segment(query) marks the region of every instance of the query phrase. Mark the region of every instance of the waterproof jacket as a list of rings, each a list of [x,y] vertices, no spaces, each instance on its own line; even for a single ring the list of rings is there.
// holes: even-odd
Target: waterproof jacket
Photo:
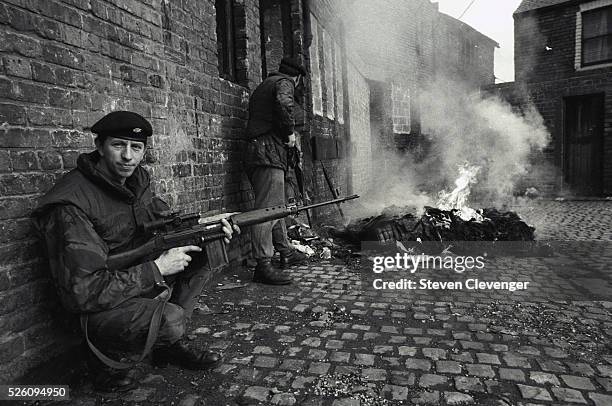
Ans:
[[[64,176],[40,201],[32,215],[46,245],[52,275],[63,303],[67,310],[76,313],[97,312],[113,308],[130,298],[155,293],[156,283],[162,282],[162,277],[155,263],[151,261],[121,270],[109,270],[106,264],[107,256],[132,248],[145,242],[146,238],[137,228],[144,222],[158,218],[168,207],[164,202],[154,196],[150,187],[150,178],[146,170],[139,166],[123,185],[112,182],[95,166],[100,156],[96,151],[78,156],[77,168]]]
[[[249,100],[249,118],[247,126],[247,130],[248,138],[251,139],[266,134],[274,133],[281,142],[286,142],[288,136],[292,134],[294,130],[294,97],[295,85],[293,80],[290,76],[276,72],[273,72],[255,89]]]
[[[244,161],[247,168],[258,167],[271,167],[287,171],[287,153],[285,144],[288,140],[288,136],[294,132],[294,97],[295,85],[293,80],[290,76],[276,72],[273,72],[256,88],[249,100],[249,120],[247,126],[247,136],[249,140]]]

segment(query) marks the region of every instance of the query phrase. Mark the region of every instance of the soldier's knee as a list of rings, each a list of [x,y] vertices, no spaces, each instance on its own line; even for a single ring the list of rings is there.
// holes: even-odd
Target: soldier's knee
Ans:
[[[184,309],[177,305],[168,302],[165,307],[162,319],[162,325],[160,331],[160,340],[162,340],[170,343],[178,340],[185,334],[185,318]]]

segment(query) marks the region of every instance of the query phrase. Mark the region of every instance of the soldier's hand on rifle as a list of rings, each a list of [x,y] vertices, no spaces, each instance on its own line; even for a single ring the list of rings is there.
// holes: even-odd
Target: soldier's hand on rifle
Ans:
[[[221,224],[222,222],[223,227],[222,229],[226,236],[224,239],[225,243],[229,243],[232,237],[234,231],[238,234],[242,233],[241,232],[240,228],[236,225],[230,225],[230,223],[225,219],[221,219]]]
[[[202,248],[192,245],[174,248],[173,248],[163,253],[154,261],[158,268],[162,276],[171,275],[181,272],[188,266],[192,258],[186,253],[192,251],[201,252]]]

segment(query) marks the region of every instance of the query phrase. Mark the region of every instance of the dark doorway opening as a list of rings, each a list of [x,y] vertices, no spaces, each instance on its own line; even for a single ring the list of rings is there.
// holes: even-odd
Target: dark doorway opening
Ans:
[[[564,153],[563,170],[564,181],[572,193],[581,196],[588,196],[597,197],[602,196],[603,190],[603,138],[604,116],[604,94],[592,94],[588,95],[565,98],[565,115],[563,149]]]

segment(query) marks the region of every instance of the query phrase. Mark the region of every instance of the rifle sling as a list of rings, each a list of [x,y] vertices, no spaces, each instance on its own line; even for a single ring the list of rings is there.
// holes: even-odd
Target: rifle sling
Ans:
[[[156,297],[158,303],[153,313],[148,332],[144,348],[139,358],[135,361],[129,362],[117,361],[112,359],[100,351],[91,341],[88,334],[88,314],[82,314],[80,318],[81,326],[85,336],[85,338],[90,349],[105,365],[115,369],[128,369],[134,366],[145,358],[152,349],[157,339],[165,306],[170,297],[169,287],[165,286],[165,290]]]

